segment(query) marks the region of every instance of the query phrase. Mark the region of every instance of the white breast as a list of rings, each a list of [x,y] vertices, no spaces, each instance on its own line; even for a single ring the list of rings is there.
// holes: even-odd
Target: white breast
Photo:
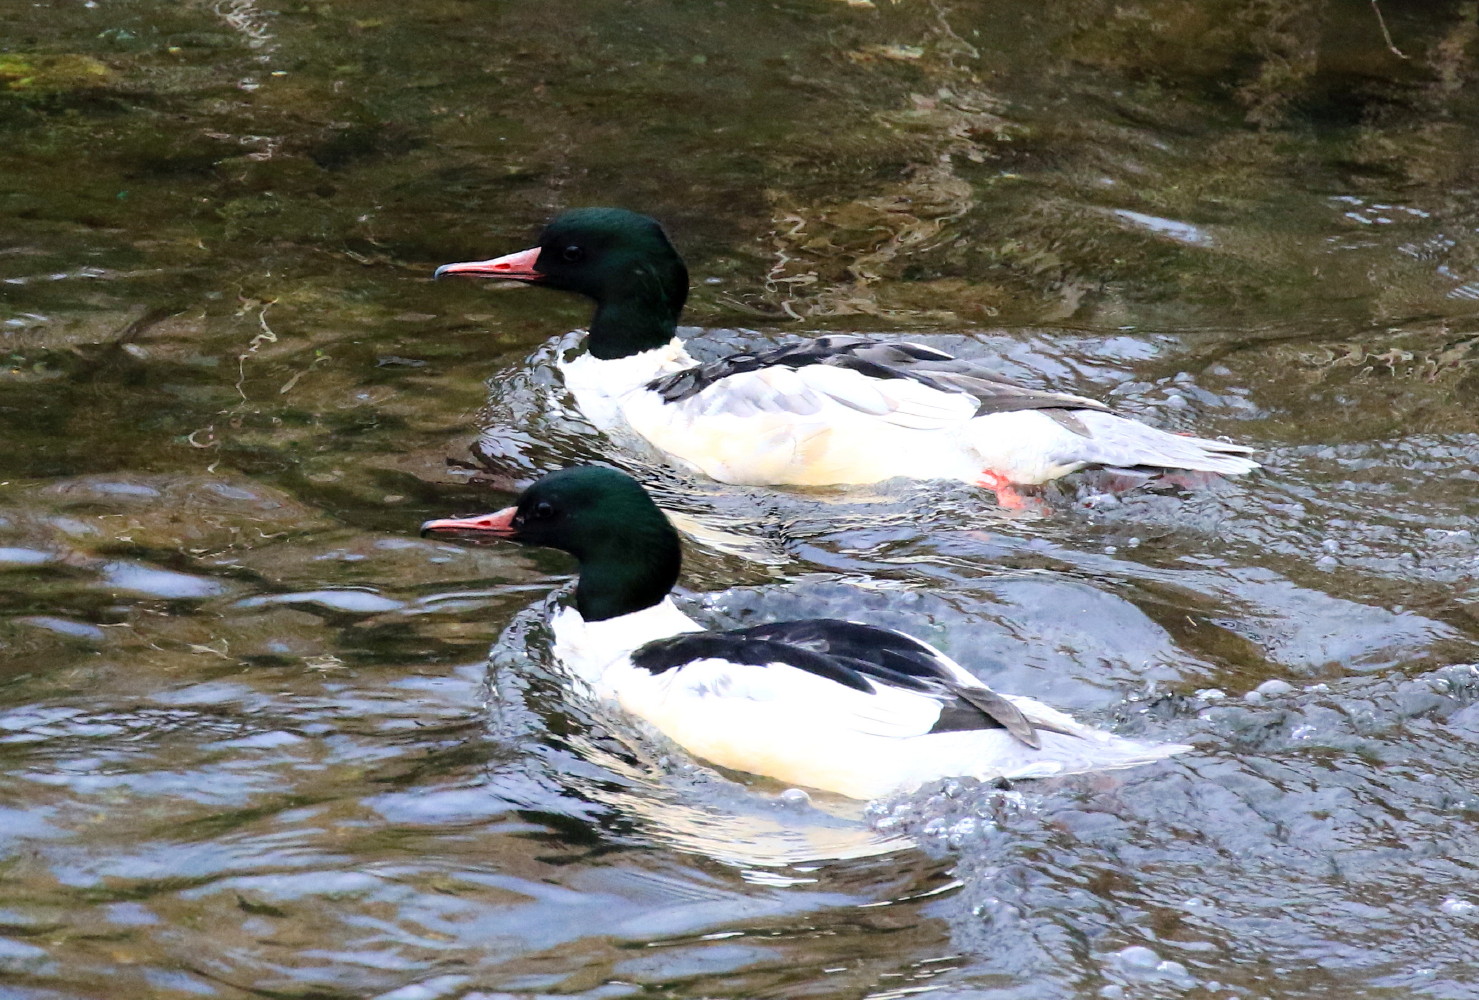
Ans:
[[[629,657],[637,648],[651,641],[687,632],[702,631],[702,627],[680,611],[668,597],[642,611],[601,621],[586,622],[575,608],[562,608],[552,617],[550,625],[554,640],[553,651],[556,657],[574,676],[588,684],[601,697],[615,699],[617,695],[612,683],[620,683],[622,670],[631,671]]]
[[[601,431],[623,430],[627,423],[623,415],[623,401],[656,378],[692,367],[697,364],[676,338],[662,347],[619,359],[603,360],[584,352],[571,359],[561,361],[559,367],[566,386],[574,398],[581,413]]]

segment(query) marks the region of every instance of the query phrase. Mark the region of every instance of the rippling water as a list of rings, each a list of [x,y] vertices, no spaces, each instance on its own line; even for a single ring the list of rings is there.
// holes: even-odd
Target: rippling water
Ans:
[[[1479,806],[1479,373],[1473,5],[1187,2],[634,4],[218,4],[45,0],[17,9],[0,46],[0,431],[0,995],[7,997],[953,997],[1477,997]],[[661,215],[688,258],[696,283],[684,333],[701,357],[840,329],[902,334],[989,362],[1017,379],[1096,396],[1157,425],[1253,443],[1265,470],[1189,488],[1073,476],[1046,491],[1052,517],[1018,517],[956,483],[779,492],[715,485],[606,448],[568,409],[549,366],[586,307],[548,292],[427,280],[435,264],[519,249],[555,207],[616,202]],[[645,479],[683,526],[689,552],[679,601],[718,627],[813,615],[863,617],[929,639],[999,689],[1030,695],[1127,734],[1192,743],[1197,751],[1148,768],[991,788],[956,780],[870,806],[714,771],[558,682],[542,621],[573,571],[560,553],[417,539],[422,518],[494,509],[542,469],[607,456]]]

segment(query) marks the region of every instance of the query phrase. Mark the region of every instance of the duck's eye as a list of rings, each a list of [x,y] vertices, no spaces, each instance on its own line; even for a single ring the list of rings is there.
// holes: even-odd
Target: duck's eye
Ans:
[[[531,515],[535,519],[546,519],[552,517],[555,512],[553,507],[549,502],[541,501],[534,506]]]
[[[584,259],[586,255],[584,249],[577,245],[569,245],[563,249],[561,256],[567,262],[575,263]]]

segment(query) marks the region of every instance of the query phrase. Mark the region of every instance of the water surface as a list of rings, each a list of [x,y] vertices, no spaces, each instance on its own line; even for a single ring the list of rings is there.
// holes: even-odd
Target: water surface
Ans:
[[[19,997],[1137,997],[1473,997],[1479,910],[1479,613],[1479,231],[1473,5],[1198,2],[725,3],[191,3],[43,0],[11,10],[0,48],[0,379],[0,649],[0,994]],[[540,619],[572,572],[560,554],[418,540],[422,518],[497,508],[539,470],[603,455],[603,444],[562,408],[547,363],[586,305],[538,290],[428,280],[436,264],[521,249],[554,209],[618,203],[660,216],[687,257],[696,283],[685,330],[700,355],[838,330],[907,334],[1168,427],[1252,443],[1267,471],[1190,490],[1161,483],[1118,495],[1087,474],[1051,487],[1052,518],[1013,517],[961,484],[779,492],[717,486],[622,456],[680,518],[690,543],[681,601],[716,626],[816,615],[865,617],[935,642],[984,679],[1133,735],[1195,743],[1197,752],[1151,768],[995,789],[951,781],[872,807],[715,772],[559,686]]]

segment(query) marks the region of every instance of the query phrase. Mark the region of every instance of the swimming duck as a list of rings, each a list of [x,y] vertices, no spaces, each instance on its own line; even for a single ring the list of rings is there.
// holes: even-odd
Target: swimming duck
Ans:
[[[561,364],[564,381],[584,415],[603,432],[631,431],[677,462],[721,482],[746,485],[831,485],[872,483],[896,477],[961,480],[994,490],[1004,506],[1027,506],[1015,486],[1040,484],[1088,466],[1241,474],[1258,467],[1242,445],[1169,433],[1115,414],[1094,399],[1018,386],[981,366],[924,345],[855,336],[830,336],[698,364],[674,335],[688,292],[687,268],[658,223],[646,216],[610,207],[566,210],[546,225],[536,247],[497,258],[443,265],[434,274],[496,277],[581,293],[597,303],[583,354]]]
[[[864,800],[906,790],[937,777],[1029,778],[1139,765],[1189,749],[1179,745],[1142,743],[1090,728],[1035,700],[996,693],[931,645],[897,631],[839,619],[805,619],[725,631],[705,630],[676,607],[670,596],[682,563],[679,538],[668,519],[636,481],[614,469],[587,465],[547,474],[523,492],[514,507],[482,516],[427,521],[422,535],[497,537],[570,552],[580,564],[573,608],[563,608],[552,617],[553,651],[561,665],[600,697],[615,701],[693,754],[716,765]]]

